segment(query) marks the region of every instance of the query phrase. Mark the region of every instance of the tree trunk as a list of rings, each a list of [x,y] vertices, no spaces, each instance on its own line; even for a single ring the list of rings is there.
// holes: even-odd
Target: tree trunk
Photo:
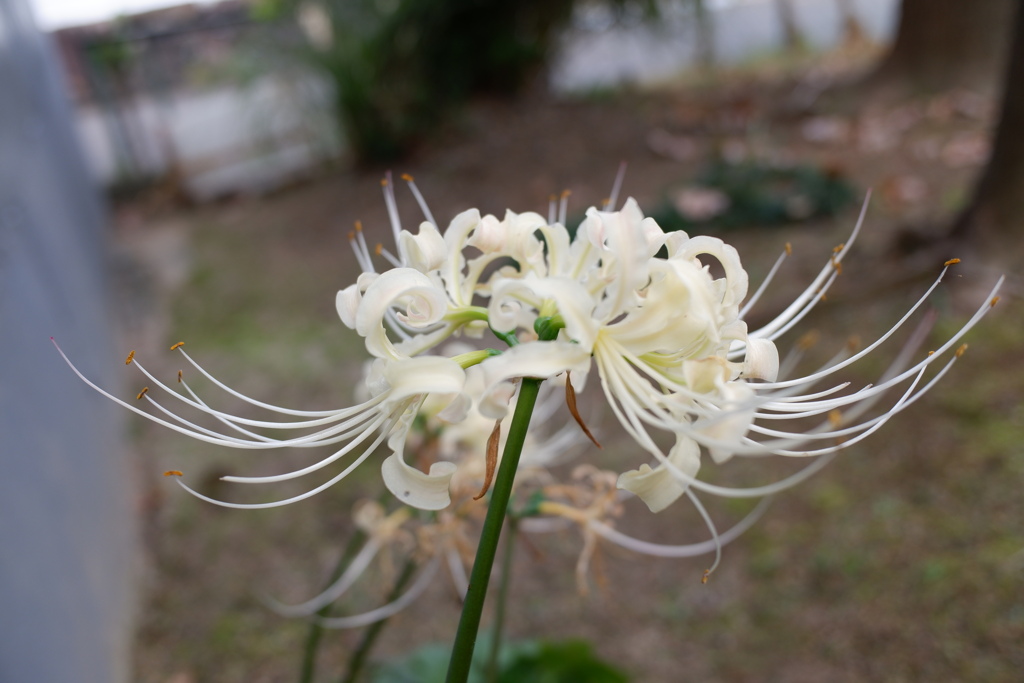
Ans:
[[[999,86],[993,74],[997,74],[1008,44],[1007,25],[1011,22],[1014,9],[1020,3],[1016,0],[903,0],[897,33],[892,49],[869,78],[866,85],[883,89],[907,90],[922,93],[955,87],[970,87],[975,90]]]
[[[1018,8],[1013,23],[1012,37],[1005,74],[1002,106],[989,159],[975,188],[971,201],[954,223],[950,236],[960,241],[969,240],[982,250],[991,253],[996,253],[997,241],[1003,242],[998,248],[999,254],[1012,247],[1016,248],[1015,255],[1021,255],[1014,240],[1006,237],[1024,226],[1024,136],[1021,132],[1024,128],[1024,8]]]

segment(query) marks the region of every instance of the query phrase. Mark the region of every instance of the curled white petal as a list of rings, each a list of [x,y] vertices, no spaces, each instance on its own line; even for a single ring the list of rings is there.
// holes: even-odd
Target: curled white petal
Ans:
[[[415,237],[407,231],[402,231],[399,236],[398,245],[399,253],[402,264],[423,273],[427,273],[438,269],[445,263],[448,253],[447,246],[443,237],[432,223],[425,221],[420,224],[419,232]]]
[[[448,358],[440,356],[421,356],[397,361],[386,362],[381,371],[389,386],[387,401],[393,404],[416,395],[431,394],[452,395],[453,400],[456,394],[460,393],[465,383],[465,372],[458,363]]]
[[[400,453],[394,453],[383,461],[381,471],[384,482],[389,491],[405,504],[422,510],[440,510],[450,505],[449,483],[457,468],[454,463],[445,461],[436,462],[432,464],[428,473],[424,473],[406,463]]]
[[[363,295],[356,317],[355,331],[364,337],[367,350],[374,356],[386,358],[397,358],[402,357],[389,338],[383,323],[392,305],[404,308],[406,312],[398,314],[399,319],[412,327],[427,327],[441,320],[447,311],[447,294],[425,274],[411,268],[396,268],[381,274],[372,282]]]
[[[351,329],[354,329],[356,325],[356,317],[359,306],[362,299],[362,295],[357,285],[353,284],[337,293],[336,298],[336,306],[339,316],[344,324]]]
[[[618,477],[617,487],[629,491],[641,498],[652,512],[660,512],[678,499],[686,489],[686,484],[674,475],[668,466],[663,463],[652,469],[649,465],[645,464],[638,469],[623,473]],[[691,477],[695,476],[700,467],[700,446],[687,436],[678,435],[676,443],[668,457],[670,462],[677,468]]]
[[[773,382],[777,380],[780,362],[777,348],[773,341],[765,339],[748,339],[743,373],[746,378],[761,379]]]

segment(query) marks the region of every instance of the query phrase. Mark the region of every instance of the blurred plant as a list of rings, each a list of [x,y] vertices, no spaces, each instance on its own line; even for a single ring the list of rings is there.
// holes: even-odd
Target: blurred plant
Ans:
[[[628,677],[597,657],[588,643],[574,640],[556,642],[527,640],[510,642],[503,646],[497,673],[494,677],[487,676],[487,663],[480,658],[475,659],[468,680],[472,683],[520,683],[527,681],[531,683],[627,683]],[[383,665],[373,672],[369,683],[443,683],[450,649],[444,645],[436,644],[421,647],[400,660]],[[481,651],[488,651],[490,644],[490,634],[483,634],[480,639]]]
[[[854,201],[854,189],[837,169],[806,164],[783,165],[752,161],[738,163],[716,160],[707,165],[692,184],[672,193],[664,205],[652,214],[664,230],[731,229],[743,227],[786,225],[810,219],[834,216]]]
[[[515,94],[539,71],[551,50],[553,37],[570,16],[574,0],[526,0],[498,3],[479,0],[262,0],[254,6],[254,16],[266,20],[290,19],[302,27],[306,43],[293,54],[327,77],[333,87],[339,123],[358,161],[368,163],[392,160],[402,156],[448,112],[473,93]]]

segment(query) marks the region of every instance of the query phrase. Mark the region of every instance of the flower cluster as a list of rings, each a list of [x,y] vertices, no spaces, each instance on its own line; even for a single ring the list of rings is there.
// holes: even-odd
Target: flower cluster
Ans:
[[[748,298],[748,277],[735,250],[718,238],[665,232],[630,199],[617,209],[614,196],[604,209],[591,208],[574,232],[565,226],[566,203],[553,201],[548,214],[507,212],[502,219],[473,209],[461,212],[442,233],[411,178],[405,177],[425,216],[415,233],[401,227],[391,179],[382,182],[395,248],[371,247],[359,225],[350,238],[362,272],[355,283],[336,294],[340,319],[362,337],[373,360],[364,386],[365,400],[355,406],[323,411],[292,410],[247,397],[221,383],[176,345],[183,357],[217,386],[254,406],[277,414],[281,419],[261,420],[221,412],[199,397],[179,375],[180,392],[160,381],[131,356],[127,360],[176,402],[220,423],[216,429],[188,420],[144,391],[141,395],[157,412],[146,412],[82,379],[120,404],[171,429],[203,441],[243,449],[332,447],[330,455],[309,466],[276,476],[223,478],[238,483],[272,483],[308,475],[347,457],[352,460],[340,473],[294,497],[267,503],[243,504],[213,500],[178,482],[201,498],[234,508],[272,507],[307,498],[341,480],[385,442],[390,452],[380,467],[385,485],[402,503],[428,511],[448,508],[461,468],[486,466],[484,490],[493,468],[504,419],[521,378],[555,379],[564,385],[568,412],[587,431],[575,407],[575,396],[593,371],[618,422],[640,447],[641,458],[618,467],[616,487],[636,495],[655,513],[687,494],[713,529],[694,492],[747,497],[765,496],[805,478],[828,461],[824,457],[787,479],[761,487],[736,489],[710,484],[697,478],[704,452],[718,464],[736,456],[828,456],[865,438],[931,388],[962,352],[959,340],[995,303],[1000,282],[970,320],[939,348],[914,361],[918,341],[905,347],[879,382],[855,390],[833,376],[880,347],[924,304],[954,261],[947,262],[936,281],[891,329],[859,351],[845,350],[820,370],[791,378],[792,356],[781,363],[775,342],[814,309],[841,272],[841,265],[859,231],[864,213],[845,245],[838,246],[806,289],[777,318],[752,331],[743,319],[787,256],[783,253],[760,288]],[[477,457],[453,461],[421,454],[415,465],[407,455],[412,427],[426,414],[445,423],[441,439],[459,439],[459,425],[475,420],[495,425]],[[867,417],[870,408],[897,385],[905,387],[896,400]],[[596,520],[586,528],[610,539],[616,532]],[[281,438],[278,430],[294,430],[297,436]],[[551,515],[566,509],[549,505]]]

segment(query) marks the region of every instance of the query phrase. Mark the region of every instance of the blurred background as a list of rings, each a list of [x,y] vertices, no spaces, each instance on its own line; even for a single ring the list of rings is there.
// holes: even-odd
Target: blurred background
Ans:
[[[852,448],[815,478],[780,497],[757,526],[726,549],[724,566],[703,586],[704,560],[652,561],[605,549],[597,556],[590,595],[580,596],[573,573],[580,541],[573,536],[538,539],[516,559],[509,638],[582,638],[635,681],[708,681],[1017,680],[1024,667],[1023,376],[1011,365],[1022,346],[1020,260],[1024,191],[1024,26],[1017,0],[528,0],[235,0],[188,4],[142,0],[0,0],[0,326],[5,332],[0,377],[0,681],[297,681],[309,626],[267,610],[261,595],[299,602],[319,591],[352,531],[351,505],[382,490],[376,466],[301,504],[261,512],[223,510],[193,499],[160,474],[183,469],[209,493],[228,497],[220,475],[277,473],[295,454],[238,455],[172,435],[119,410],[75,379],[48,342],[53,335],[88,376],[121,397],[133,398],[144,379],[120,363],[132,348],[157,375],[172,377],[180,366],[167,347],[181,339],[214,374],[245,393],[283,405],[315,409],[348,405],[365,356],[361,342],[337,321],[333,296],[359,273],[345,236],[359,219],[375,241],[388,233],[379,180],[388,171],[413,174],[442,226],[463,208],[546,212],[548,196],[570,190],[570,223],[608,195],[621,161],[628,165],[623,189],[665,228],[718,234],[738,248],[756,284],[788,242],[795,255],[751,322],[779,312],[847,236],[867,190],[873,188],[865,232],[834,293],[802,328],[818,330],[821,362],[854,335],[869,341],[896,320],[952,256],[965,260],[937,297],[936,341],[957,330],[1002,271],[1010,277],[1002,305],[971,336],[971,350],[936,390],[864,445]],[[453,634],[460,607],[450,584],[440,583],[388,625],[373,655],[383,661]],[[656,516],[632,509],[622,526],[658,542],[700,541],[707,533],[694,512],[674,509]],[[359,633],[323,633],[313,680],[337,681]],[[733,463],[701,473],[715,481],[750,485],[787,470]],[[609,463],[631,446],[610,429],[600,458]],[[723,527],[750,507],[709,500]],[[850,381],[874,382],[887,360],[851,370]],[[418,221],[415,201],[400,191],[401,215]],[[586,394],[580,405],[599,412],[599,396]]]

